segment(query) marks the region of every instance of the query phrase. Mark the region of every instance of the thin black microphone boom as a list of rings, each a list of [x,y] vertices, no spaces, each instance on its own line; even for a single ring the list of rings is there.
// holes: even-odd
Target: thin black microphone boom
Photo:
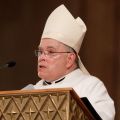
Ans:
[[[0,69],[6,68],[10,68],[15,66],[16,64],[16,62],[14,61],[10,61],[0,66]]]

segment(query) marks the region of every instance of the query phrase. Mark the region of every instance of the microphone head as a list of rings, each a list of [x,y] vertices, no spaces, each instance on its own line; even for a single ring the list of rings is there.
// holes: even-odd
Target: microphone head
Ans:
[[[6,62],[6,67],[13,67],[17,64],[16,63],[15,61],[11,61],[7,63]]]
[[[16,64],[16,62],[14,61],[11,61],[7,62],[7,63],[0,66],[0,69],[6,68],[10,68],[15,66]]]

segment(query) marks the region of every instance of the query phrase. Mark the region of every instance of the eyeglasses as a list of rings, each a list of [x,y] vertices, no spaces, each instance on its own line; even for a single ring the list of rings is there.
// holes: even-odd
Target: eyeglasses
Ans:
[[[42,55],[43,54],[49,57],[52,57],[56,55],[56,53],[72,53],[67,51],[68,52],[58,52],[48,51],[36,50],[35,51],[35,55],[38,57]]]

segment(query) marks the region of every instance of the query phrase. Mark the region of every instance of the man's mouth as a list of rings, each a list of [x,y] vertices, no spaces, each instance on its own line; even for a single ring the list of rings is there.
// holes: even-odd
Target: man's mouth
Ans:
[[[39,65],[38,68],[47,68],[43,65]]]

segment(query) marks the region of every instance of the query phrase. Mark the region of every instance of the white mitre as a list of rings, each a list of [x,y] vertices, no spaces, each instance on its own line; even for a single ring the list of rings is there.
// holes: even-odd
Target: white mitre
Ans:
[[[42,40],[44,38],[49,38],[54,39],[65,44],[66,45],[67,45],[73,48],[76,52],[78,54],[85,34],[87,29],[85,24],[84,23],[81,19],[81,18],[78,17],[76,20],[64,5],[61,5],[55,9],[49,16],[46,22],[41,39]],[[79,61],[79,66],[81,70],[82,71],[87,74],[89,74],[88,72],[82,63],[80,59],[79,55],[78,55]]]

